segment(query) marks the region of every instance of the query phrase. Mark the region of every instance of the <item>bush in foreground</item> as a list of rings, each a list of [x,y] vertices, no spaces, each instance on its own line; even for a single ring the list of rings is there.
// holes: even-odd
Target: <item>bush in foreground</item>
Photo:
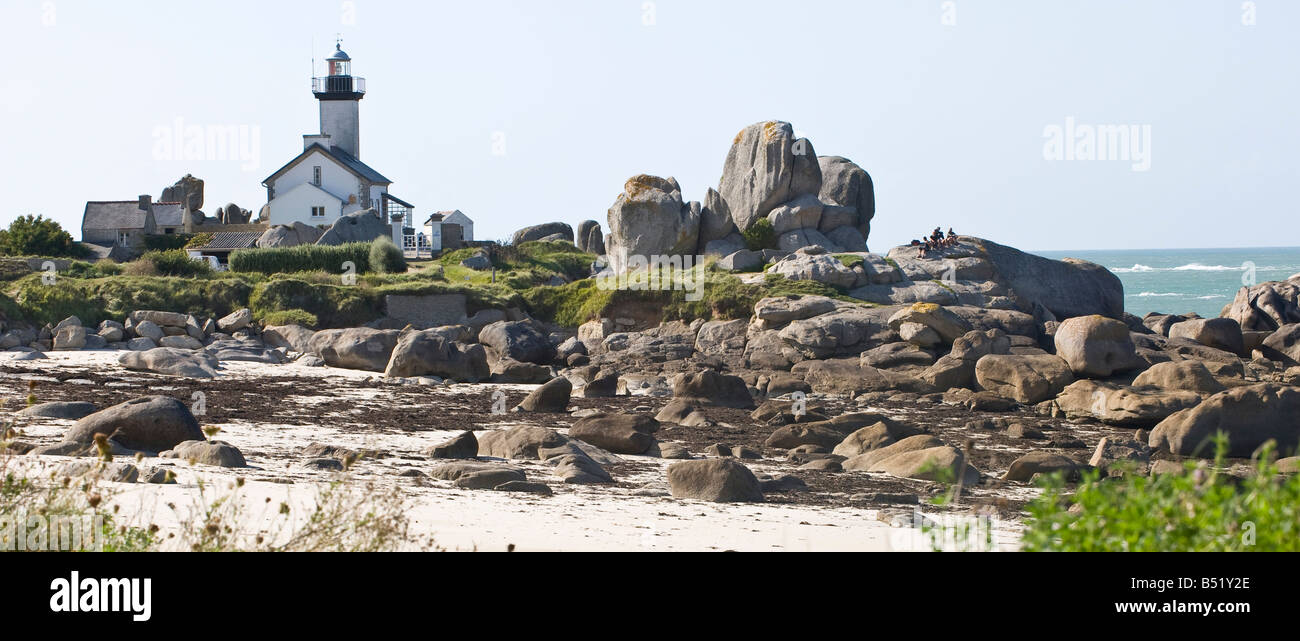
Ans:
[[[1216,463],[1189,462],[1181,473],[1157,474],[1149,477],[1130,473],[1120,478],[1102,478],[1095,471],[1084,478],[1072,496],[1066,493],[1062,479],[1056,476],[1044,482],[1043,494],[1027,507],[1033,517],[1027,522],[1023,540],[1025,551],[1300,551],[1300,475],[1281,476],[1272,461],[1272,449],[1262,451],[1252,475],[1243,479],[1224,473],[1227,439],[1220,435]]]

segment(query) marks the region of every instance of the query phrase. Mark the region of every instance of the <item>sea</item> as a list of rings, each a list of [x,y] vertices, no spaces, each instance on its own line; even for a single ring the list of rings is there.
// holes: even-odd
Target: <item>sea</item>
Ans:
[[[1102,265],[1118,276],[1124,285],[1126,311],[1140,317],[1152,312],[1184,314],[1192,311],[1203,317],[1217,317],[1244,285],[1286,279],[1300,273],[1300,247],[1277,248],[1046,251],[1031,252],[1051,258],[1077,258]]]

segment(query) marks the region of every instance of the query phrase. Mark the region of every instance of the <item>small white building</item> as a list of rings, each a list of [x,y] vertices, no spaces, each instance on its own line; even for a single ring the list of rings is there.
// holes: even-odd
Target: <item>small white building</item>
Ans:
[[[460,248],[473,241],[473,220],[458,210],[433,213],[424,223],[421,233],[422,238],[428,248],[435,252],[440,251],[445,248],[450,249]],[[421,249],[425,249],[425,245],[421,244]]]
[[[268,197],[268,222],[272,225],[292,225],[299,222],[315,226],[330,226],[341,216],[373,208],[389,223],[396,219],[408,220],[415,207],[389,194],[392,181],[360,160],[359,105],[366,92],[365,79],[353,77],[350,70],[351,59],[340,47],[327,61],[329,75],[313,79],[313,92],[320,104],[320,133],[303,136],[303,152],[263,181]]]

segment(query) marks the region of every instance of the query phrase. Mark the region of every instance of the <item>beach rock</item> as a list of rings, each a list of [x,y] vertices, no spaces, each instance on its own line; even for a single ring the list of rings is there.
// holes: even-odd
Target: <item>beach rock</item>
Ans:
[[[976,380],[980,388],[1026,404],[1036,404],[1060,394],[1074,379],[1069,366],[1062,358],[1050,355],[1031,356],[1011,355],[987,355],[976,363]]]
[[[1203,394],[1215,394],[1225,390],[1224,385],[1216,379],[1201,361],[1186,360],[1157,363],[1139,375],[1133,382],[1133,386],[1139,388],[1153,388],[1168,391],[1188,391]]]
[[[1179,390],[1144,389],[1088,380],[1080,380],[1069,385],[1056,399],[1056,404],[1069,419],[1092,418],[1111,425],[1135,427],[1153,427],[1176,412],[1197,406],[1203,398],[1195,392]]]
[[[761,299],[755,306],[755,315],[756,319],[764,322],[768,328],[776,329],[784,326],[794,321],[813,318],[836,310],[838,306],[835,300],[824,296],[809,295],[803,296],[796,295]]]
[[[935,357],[934,352],[905,342],[889,343],[863,352],[860,358],[861,365],[884,369],[907,366],[929,367],[935,363]]]
[[[555,349],[548,337],[529,321],[503,321],[488,325],[479,332],[479,341],[496,355],[512,358],[517,361],[545,365],[553,361],[555,356]]]
[[[161,327],[172,327],[184,329],[189,322],[190,317],[186,314],[165,311],[145,310],[140,310],[129,313],[128,318],[133,327],[138,327],[145,322],[149,322]],[[146,336],[137,329],[136,334],[142,336]]]
[[[1061,473],[1065,475],[1067,479],[1077,479],[1082,468],[1078,462],[1064,456],[1047,452],[1031,452],[1015,460],[1002,480],[1016,482],[1029,482],[1035,474],[1048,474]]]
[[[219,362],[236,361],[272,364],[280,364],[286,361],[285,352],[281,349],[267,349],[262,341],[250,340],[219,340],[210,343],[203,351],[216,358]]]
[[[441,480],[452,481],[456,487],[463,489],[486,489],[490,490],[506,483],[515,482],[527,482],[525,471],[507,465],[484,463],[466,463],[450,463],[435,467],[429,473],[430,477]]]
[[[251,310],[247,308],[243,308],[232,313],[218,320],[217,325],[220,331],[227,333],[233,333],[246,328],[253,322],[253,315]]]
[[[1057,328],[1054,338],[1057,355],[1065,361],[1076,376],[1106,378],[1117,372],[1135,369],[1140,363],[1127,325],[1120,321],[1098,315],[1068,318]]]
[[[813,445],[828,449],[834,448],[845,439],[845,435],[839,431],[817,424],[810,424],[804,425],[796,424],[782,427],[773,432],[763,444],[767,447],[781,449],[792,449],[805,445]]]
[[[530,393],[519,406],[522,411],[529,412],[541,412],[558,413],[566,411],[572,391],[572,383],[563,376],[552,380]]]
[[[1300,388],[1272,383],[1262,383],[1230,389],[1210,397],[1196,407],[1176,413],[1163,421],[1152,430],[1149,443],[1152,448],[1184,456],[1211,458],[1215,455],[1212,439],[1220,430],[1227,434],[1229,440],[1228,457],[1248,458],[1268,440],[1276,440],[1279,452],[1292,453],[1300,443]]]
[[[472,459],[477,458],[480,446],[479,442],[473,432],[466,431],[455,437],[438,445],[432,446],[424,450],[424,454],[430,459]]]
[[[559,447],[568,442],[568,438],[551,429],[529,426],[517,426],[506,429],[490,431],[477,435],[479,446],[478,455],[511,460],[537,460],[539,449]]]
[[[1244,341],[1240,324],[1235,319],[1225,318],[1216,318],[1212,319],[1194,319],[1175,324],[1169,329],[1169,338],[1181,338],[1194,341],[1203,345],[1235,354],[1240,355],[1244,353]]]
[[[1291,323],[1281,327],[1267,337],[1261,345],[1260,350],[1268,359],[1280,362],[1288,366],[1300,365],[1300,323]]]
[[[230,444],[218,441],[195,440],[180,443],[171,450],[160,454],[160,458],[174,458],[193,462],[195,464],[229,468],[239,468],[246,467],[247,463],[241,452]]]
[[[891,421],[887,422],[881,421],[857,431],[851,434],[834,447],[833,454],[849,459],[885,447],[906,438],[918,435],[919,431],[914,428]]]
[[[447,339],[446,335],[437,329],[421,331],[409,330],[400,334],[383,369],[385,377],[396,378],[419,376],[436,376],[462,383],[477,383],[487,380],[490,375],[486,352],[482,345],[467,345]],[[375,345],[380,348],[387,346],[388,336],[375,339]],[[361,349],[352,349],[364,355],[369,355],[368,351]]]
[[[646,416],[622,414],[598,414],[580,420],[570,429],[569,437],[588,443],[617,454],[641,455],[646,453],[654,443],[653,434],[660,429],[659,421]]]
[[[58,474],[65,477],[74,478],[83,478],[92,477],[109,482],[126,483],[136,483],[139,479],[139,470],[135,465],[124,463],[108,463],[100,461],[75,461],[62,465],[59,469]]]
[[[539,483],[520,481],[508,481],[491,488],[496,491],[501,492],[508,492],[534,494],[544,496],[549,496],[553,495],[553,490],[547,485],[543,483]]]
[[[147,452],[163,452],[187,441],[202,441],[206,439],[195,417],[183,403],[172,398],[160,396],[139,398],[92,414],[77,421],[69,430],[64,439],[64,443],[93,443],[95,434],[103,434],[128,449]]]
[[[205,353],[167,347],[161,347],[145,351],[134,351],[123,353],[118,360],[119,364],[128,370],[145,371],[174,376],[190,378],[216,378],[219,364],[217,358]]]
[[[555,375],[551,367],[532,363],[523,363],[508,357],[503,357],[491,365],[491,382],[505,384],[543,384],[553,379]]]
[[[341,216],[335,221],[328,230],[318,238],[315,244],[323,246],[333,246],[351,243],[369,243],[380,237],[389,237],[393,232],[373,208]]]
[[[931,435],[925,434],[906,437],[895,442],[863,453],[849,458],[842,462],[842,469],[848,471],[869,471],[879,462],[891,457],[904,453],[925,450],[943,446],[943,442]]]
[[[79,325],[73,325],[58,329],[53,338],[53,348],[57,351],[72,351],[82,349],[86,347],[87,339],[87,329]]]
[[[1151,451],[1146,442],[1130,439],[1119,439],[1111,437],[1102,437],[1089,462],[1090,466],[1104,470],[1124,461],[1140,467],[1145,466],[1150,463],[1150,455]]]
[[[152,350],[158,348],[157,344],[153,339],[145,337],[132,338],[126,342],[126,349],[136,352]]]
[[[309,351],[310,340],[316,331],[295,324],[282,326],[270,326],[263,329],[261,336],[264,343],[270,348],[285,348],[294,352],[304,353]]]
[[[763,496],[758,479],[746,466],[731,458],[714,458],[702,460],[674,463],[668,467],[667,476],[672,496],[681,499],[692,499],[715,502],[763,502]]]
[[[16,413],[20,416],[51,418],[69,420],[77,420],[94,413],[97,409],[94,404],[87,402],[51,402],[30,406]]]
[[[966,463],[964,455],[958,449],[948,446],[941,446],[900,453],[878,461],[869,468],[868,472],[887,473],[895,477],[942,482],[960,482],[965,485],[974,485],[979,482],[980,474],[976,469]]]
[[[704,370],[699,372],[682,376],[673,386],[673,396],[701,407],[725,407],[741,409],[752,409],[756,406],[744,380],[736,376],[724,375],[712,370]]]
[[[317,332],[309,339],[307,351],[318,356],[332,367],[378,372],[385,372],[401,334],[400,330],[380,330],[365,328],[325,330]]]
[[[173,335],[171,336],[165,336],[157,342],[161,348],[165,348],[194,351],[203,349],[203,344],[199,341],[191,336],[187,335]]]
[[[840,356],[860,357],[861,352],[898,340],[898,333],[887,324],[884,316],[888,309],[872,309],[851,306],[810,318],[792,322],[780,331],[779,338],[805,358],[822,359]]]
[[[560,222],[554,222],[522,228],[512,235],[511,245],[518,246],[528,242],[538,241],[551,236],[559,235],[569,242],[574,242],[574,231],[570,225]]]

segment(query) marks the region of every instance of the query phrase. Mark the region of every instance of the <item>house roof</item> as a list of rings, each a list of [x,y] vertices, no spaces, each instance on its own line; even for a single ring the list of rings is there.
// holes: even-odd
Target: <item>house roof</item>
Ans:
[[[264,232],[216,232],[208,243],[201,247],[189,248],[193,250],[225,250],[246,249],[254,247],[258,239],[262,236]]]
[[[339,148],[329,148],[318,143],[314,143],[299,155],[263,181],[264,185],[277,179],[287,171],[301,162],[314,151],[319,151],[336,162],[345,169],[357,176],[373,184],[388,185],[393,183],[381,174],[358,159]]]
[[[160,202],[153,204],[153,211],[156,225],[166,227],[178,227],[184,225],[184,208],[180,202]]]
[[[87,202],[83,218],[83,229],[145,229],[148,213],[139,208],[139,199],[130,201],[93,201]]]

